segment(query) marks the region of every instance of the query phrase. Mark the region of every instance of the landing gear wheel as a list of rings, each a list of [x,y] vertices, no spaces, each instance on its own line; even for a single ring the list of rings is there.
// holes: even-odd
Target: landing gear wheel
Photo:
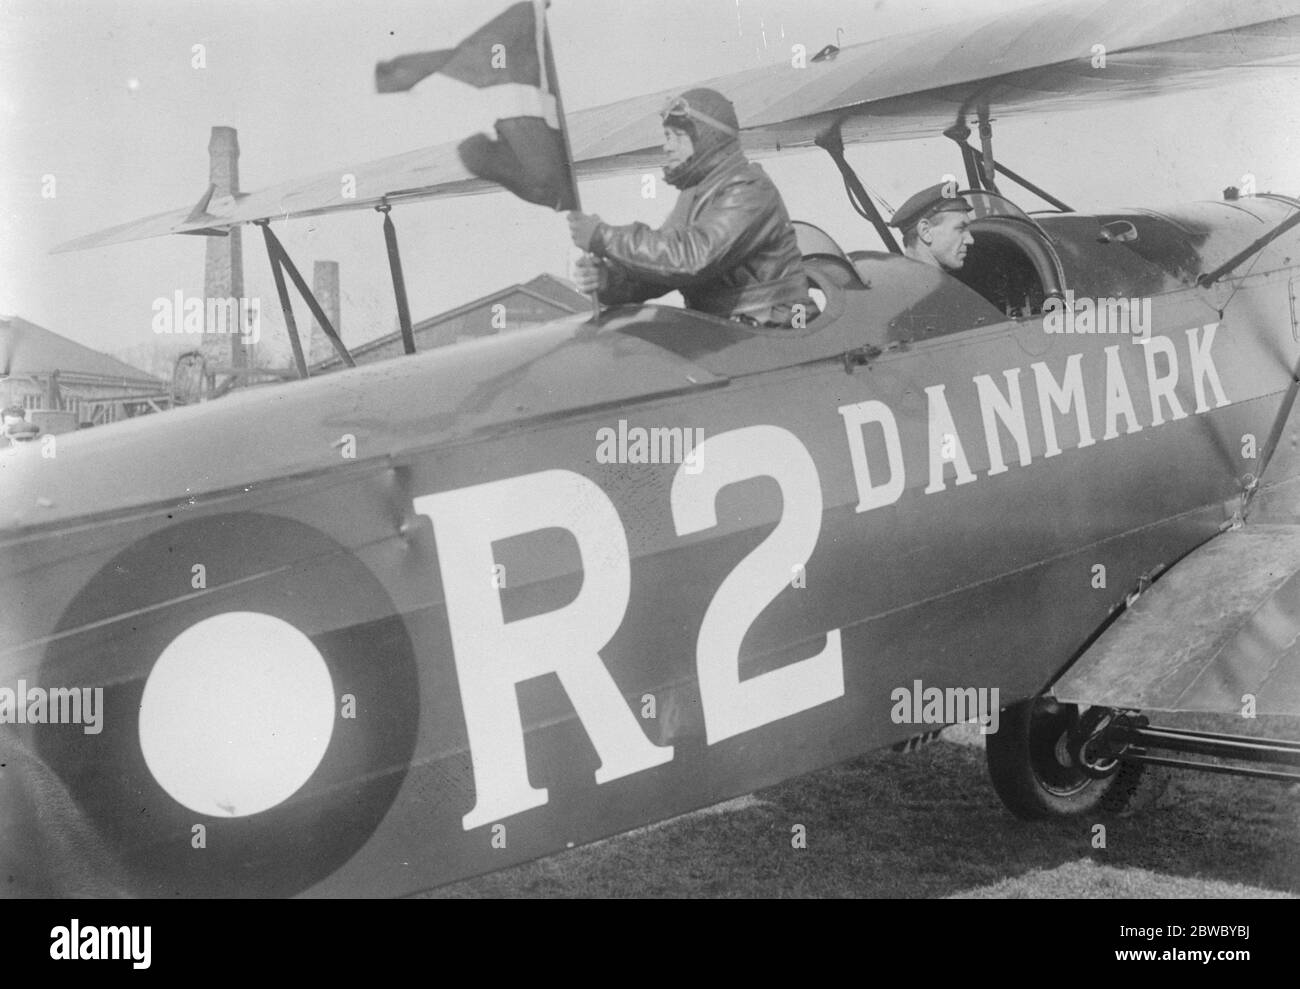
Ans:
[[[1118,762],[1113,773],[1100,779],[1082,769],[1072,754],[1072,741],[1080,722],[1079,708],[1041,697],[1014,704],[1002,712],[999,730],[987,737],[986,754],[988,769],[995,790],[1010,812],[1023,819],[1036,820],[1073,817],[1089,813],[1116,814],[1125,808],[1140,779],[1142,765]]]

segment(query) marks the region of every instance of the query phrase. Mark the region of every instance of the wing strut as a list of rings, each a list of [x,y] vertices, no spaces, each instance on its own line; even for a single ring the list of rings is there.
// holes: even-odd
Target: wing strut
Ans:
[[[814,142],[828,152],[842,175],[851,204],[858,213],[871,222],[880,238],[890,252],[900,255],[902,251],[864,186],[845,158],[840,120],[817,135]]]
[[[982,150],[979,158],[979,162],[985,187],[988,191],[997,193],[996,182],[997,167],[994,155],[993,144],[993,133],[989,113],[989,107],[987,102],[982,102],[978,108],[979,130]]]
[[[975,190],[982,189],[981,172],[976,157],[977,152],[966,142],[971,133],[963,118],[942,133],[957,144],[962,154],[964,168],[966,173],[968,188]]]
[[[1295,212],[1265,234],[1210,272],[1201,275],[1196,281],[1201,288],[1208,288],[1247,259],[1263,249],[1270,243],[1300,223],[1300,207]]]
[[[1254,473],[1246,475],[1238,517],[1244,519],[1249,509],[1250,504],[1260,487],[1264,474],[1276,451],[1300,391],[1300,364],[1291,371],[1291,381],[1282,401],[1279,411],[1257,461],[1258,465]]]
[[[1245,476],[1240,508],[1231,522],[1235,524],[1246,517],[1250,504],[1261,485],[1263,476],[1277,449],[1297,399],[1300,395],[1300,363],[1291,370],[1291,380],[1269,434],[1258,458],[1256,471]],[[1285,200],[1293,205],[1294,212],[1275,227],[1209,273],[1201,275],[1198,279],[1198,285],[1207,288],[1288,230],[1300,223],[1300,204],[1290,198]]]
[[[987,165],[991,164],[993,172],[1001,174],[1057,209],[1067,213],[1074,210],[1065,203],[994,159],[992,155],[992,128],[987,119],[987,110],[981,110],[980,130],[982,143],[987,150],[986,154],[968,144],[971,131],[963,113],[954,125],[943,132],[945,136],[954,141],[961,151],[970,188],[996,192],[996,186],[986,177],[981,180],[981,175],[989,170]]]
[[[416,353],[416,349],[395,227],[391,219],[391,207],[386,201],[374,208],[384,215],[383,227],[404,351],[408,355]]]
[[[275,283],[290,340],[299,378],[309,377],[306,360],[283,275],[287,271],[295,286],[344,363],[350,367],[356,367],[355,362],[276,235],[271,231],[268,220],[256,220],[256,224],[262,228]]]

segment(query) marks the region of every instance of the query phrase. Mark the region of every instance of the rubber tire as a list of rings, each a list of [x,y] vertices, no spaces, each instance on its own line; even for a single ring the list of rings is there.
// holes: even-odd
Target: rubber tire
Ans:
[[[1125,810],[1142,776],[1143,765],[1123,762],[1115,774],[1103,779],[1091,779],[1056,757],[1065,747],[1056,743],[1079,715],[1078,708],[1041,697],[1017,703],[1001,711],[1000,729],[986,738],[986,759],[993,788],[1009,811],[1023,820],[1067,819],[1089,814],[1114,815]]]

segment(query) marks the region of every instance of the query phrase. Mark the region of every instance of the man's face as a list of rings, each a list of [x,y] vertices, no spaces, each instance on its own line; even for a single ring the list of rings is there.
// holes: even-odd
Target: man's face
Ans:
[[[946,210],[920,222],[929,224],[929,250],[944,269],[957,270],[963,266],[968,247],[974,243],[973,237],[969,232],[969,214],[958,210]]]
[[[668,168],[673,169],[678,167],[687,161],[694,153],[693,143],[690,136],[684,132],[668,126],[664,126],[664,151],[666,156]]]

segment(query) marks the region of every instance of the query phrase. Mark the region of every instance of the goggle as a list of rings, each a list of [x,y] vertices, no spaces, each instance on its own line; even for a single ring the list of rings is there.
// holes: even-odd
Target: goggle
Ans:
[[[684,96],[676,96],[669,99],[664,105],[660,112],[661,119],[665,122],[671,117],[689,117],[714,128],[726,134],[734,136],[738,134],[737,129],[723,123],[691,106]]]

